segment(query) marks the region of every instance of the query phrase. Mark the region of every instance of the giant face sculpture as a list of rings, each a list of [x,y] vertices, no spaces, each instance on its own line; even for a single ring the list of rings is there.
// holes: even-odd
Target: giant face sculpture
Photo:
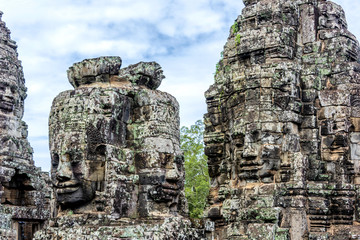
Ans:
[[[163,202],[167,203],[171,210],[175,211],[178,210],[173,208],[177,207],[179,194],[183,187],[182,179],[183,171],[181,163],[183,160],[182,156],[173,157],[168,155],[161,164],[165,167],[163,172],[159,174],[157,185],[149,190],[149,194],[150,198],[157,202]]]
[[[126,122],[128,118],[130,104],[127,98],[111,88],[80,88],[73,91],[67,91],[59,94],[55,99],[52,106],[49,123],[49,132],[50,148],[52,160],[52,179],[56,201],[63,209],[68,208],[76,209],[81,212],[85,206],[90,206],[93,199],[104,191],[105,183],[105,159],[117,159],[121,160],[120,154],[121,150],[124,146],[125,140]],[[108,186],[109,182],[113,180],[108,172]],[[115,172],[119,169],[111,169]],[[107,166],[111,165],[108,160]]]
[[[92,167],[98,170],[102,168],[103,163],[102,159],[103,153],[102,146],[98,146],[97,151],[94,155],[90,156],[88,155],[87,146],[85,143],[86,135],[85,133],[73,133],[69,135],[53,135],[51,140],[53,144],[51,144],[52,160],[52,179],[58,203],[66,207],[70,207],[79,205],[89,201],[94,198],[97,185],[98,176],[98,172],[93,170]]]
[[[0,110],[6,113],[8,113],[13,112],[15,107],[16,107],[16,99],[20,98],[19,97],[17,84],[16,83],[11,81],[6,81],[8,82],[0,82]]]
[[[88,96],[90,90],[80,90],[65,92],[65,97],[61,95],[54,101],[50,118],[50,147],[52,163],[51,175],[55,194],[58,203],[65,208],[71,208],[81,206],[92,200],[95,196],[95,191],[103,189],[106,149],[105,142],[108,142],[104,133],[108,131],[110,119],[99,117],[97,113],[102,111],[101,106],[106,106],[100,99],[93,96]]]
[[[60,93],[53,103],[51,111],[49,124],[50,136],[50,148],[52,156],[52,179],[57,204],[63,209],[74,209],[76,213],[100,211],[109,211],[115,218],[140,216],[144,217],[155,216],[160,212],[164,214],[171,214],[175,212],[180,212],[184,203],[183,184],[183,159],[176,156],[181,154],[178,142],[178,104],[172,96],[154,90],[160,83],[163,77],[161,67],[156,63],[140,63],[121,70],[118,76],[113,71],[108,75],[102,72],[113,68],[112,61],[117,64],[119,60],[108,58],[86,60],[71,67],[68,73],[75,90]],[[101,73],[91,75],[95,70]]]

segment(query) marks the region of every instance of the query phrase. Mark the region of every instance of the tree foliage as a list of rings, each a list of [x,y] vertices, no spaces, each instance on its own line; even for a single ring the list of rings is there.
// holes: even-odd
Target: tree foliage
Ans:
[[[185,180],[185,194],[188,201],[189,207],[190,217],[195,218],[199,218],[202,216],[210,186],[209,183],[209,178],[207,162],[207,158],[204,152],[203,134],[204,130],[204,124],[201,120],[197,120],[195,124],[190,126],[190,128],[183,126],[181,129],[181,148],[184,153],[185,161],[185,171],[186,175]]]

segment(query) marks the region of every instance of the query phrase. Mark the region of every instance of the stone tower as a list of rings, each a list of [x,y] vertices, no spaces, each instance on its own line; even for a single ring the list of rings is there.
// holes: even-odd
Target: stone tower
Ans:
[[[43,223],[49,216],[49,204],[50,190],[47,186],[48,175],[34,166],[34,162],[32,156],[33,151],[27,139],[27,124],[22,120],[24,109],[24,101],[26,94],[25,82],[20,60],[18,60],[17,47],[16,43],[10,38],[10,31],[1,20],[2,12],[0,12],[0,201],[0,239],[31,239],[35,231],[39,229]]]
[[[360,65],[358,40],[348,31],[344,12],[340,6],[325,0],[244,0],[245,7],[233,26],[223,52],[223,57],[218,64],[214,83],[205,94],[209,110],[205,117],[205,151],[208,158],[211,188],[206,215],[214,224],[212,239],[360,239],[359,189],[360,179]]]
[[[121,62],[120,57],[102,57],[75,63],[68,71],[68,79],[75,89],[60,93],[53,101],[49,122],[50,147],[52,162],[51,175],[54,193],[53,199],[52,218],[44,230],[37,233],[36,239],[188,239],[201,239],[202,232],[191,228],[191,224],[187,217],[187,208],[184,192],[184,178],[183,159],[179,144],[179,107],[175,98],[166,93],[156,90],[164,77],[160,65],[154,62],[139,63],[120,70]]]

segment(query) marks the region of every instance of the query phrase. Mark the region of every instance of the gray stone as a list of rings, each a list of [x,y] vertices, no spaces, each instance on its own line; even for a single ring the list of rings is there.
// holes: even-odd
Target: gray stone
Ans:
[[[17,45],[10,37],[10,31],[1,19],[2,13],[0,11],[0,239],[31,239],[34,232],[40,228],[50,215],[50,208],[49,204],[50,198],[49,178],[47,173],[41,172],[41,169],[34,167],[33,155],[33,150],[27,139],[27,124],[22,120],[24,109],[24,101],[26,97],[26,92],[25,81],[21,64],[17,57]]]
[[[75,89],[60,93],[53,101],[49,122],[50,149],[52,161],[51,176],[54,193],[52,201],[52,220],[44,229],[36,233],[35,239],[168,239],[201,239],[204,235],[204,230],[195,228],[187,217],[187,204],[184,193],[184,159],[180,150],[179,135],[179,107],[176,99],[166,93],[155,90],[164,78],[160,65],[154,62],[136,64],[120,70],[121,61],[120,57],[102,57],[93,59],[87,59],[70,67],[68,71],[68,76]]]
[[[220,214],[210,218],[214,223],[215,228],[210,235],[223,239],[351,239],[349,233],[358,228],[359,222],[355,220],[360,206],[354,190],[360,182],[360,151],[359,136],[360,130],[358,86],[359,82],[359,45],[355,37],[348,31],[344,13],[341,7],[329,1],[303,0],[257,0],[244,2],[245,7],[231,28],[228,40],[224,47],[223,56],[218,65],[214,83],[205,94],[209,110],[205,117],[205,146],[212,186],[206,212],[216,208]],[[234,138],[226,139],[220,144],[215,140],[217,136],[232,136],[236,133],[243,138],[241,145]],[[230,207],[232,202],[240,199],[244,204],[240,212]],[[271,186],[274,191],[260,193],[257,189],[263,186]],[[232,177],[230,181],[224,181],[223,172]],[[233,96],[244,96],[242,101],[235,101]],[[279,209],[281,214],[271,214],[273,209]],[[352,186],[348,191],[345,186]]]

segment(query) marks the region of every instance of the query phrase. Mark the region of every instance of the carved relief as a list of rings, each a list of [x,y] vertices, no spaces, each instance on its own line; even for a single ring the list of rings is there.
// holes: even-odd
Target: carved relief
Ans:
[[[0,122],[0,239],[32,239],[34,233],[43,225],[45,220],[49,217],[49,204],[50,192],[47,173],[42,173],[41,169],[34,167],[33,155],[33,151],[27,139],[27,125],[22,120],[24,108],[24,100],[26,96],[25,82],[22,70],[21,63],[17,57],[17,45],[10,37],[10,31],[1,20],[2,12],[0,12]]]
[[[344,12],[341,7],[329,1],[295,1],[252,0],[244,1],[245,7],[233,25],[215,76],[215,82],[206,93],[208,112],[205,116],[206,128],[204,138],[212,186],[206,211],[209,220],[213,222],[215,229],[211,236],[217,239],[266,239],[261,235],[264,231],[269,239],[337,239],[343,237],[349,240],[358,223],[356,199],[358,195],[360,146],[356,135],[360,132],[359,96],[357,87],[359,72],[359,45],[355,37],[348,32]]]
[[[184,193],[184,162],[179,145],[179,127],[178,104],[172,96],[156,90],[164,77],[160,65],[154,62],[146,63],[142,62],[120,70],[121,61],[120,57],[101,57],[76,63],[68,69],[68,77],[75,90],[61,92],[53,102],[49,122],[50,147],[52,162],[51,176],[54,190],[53,226],[47,226],[45,230],[37,233],[36,239],[48,238],[53,239],[59,238],[68,239],[72,236],[80,238],[102,234],[104,228],[109,229],[103,236],[108,238],[144,239],[163,238],[170,235],[175,237],[191,235],[200,236],[198,230],[192,229],[189,220],[185,218],[187,209]],[[67,228],[63,223],[68,221],[76,222],[78,227],[77,231]],[[168,228],[168,221],[176,223],[170,232],[158,229]],[[87,220],[81,220],[85,215]],[[100,219],[102,224],[96,224]],[[131,238],[127,234],[132,233]]]

